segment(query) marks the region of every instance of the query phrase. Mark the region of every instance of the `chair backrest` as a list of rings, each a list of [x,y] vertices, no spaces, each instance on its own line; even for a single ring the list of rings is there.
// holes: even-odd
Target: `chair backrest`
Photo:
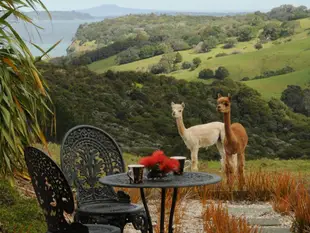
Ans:
[[[69,214],[72,214],[74,210],[74,201],[71,189],[64,175],[60,169],[57,165],[50,157],[40,150],[32,147],[27,147],[24,151],[25,159],[29,174],[39,203],[44,213],[48,227],[48,232],[62,232],[68,229],[69,225],[66,221],[64,217],[64,211]]]
[[[116,200],[119,200],[113,188],[99,183],[99,178],[109,175],[120,173],[125,171],[122,153],[119,147],[113,138],[101,129],[87,125],[81,125],[73,128],[67,132],[63,140],[61,148],[61,167],[68,180],[70,185],[74,185],[77,191],[77,200],[79,205],[85,202],[93,201]]]

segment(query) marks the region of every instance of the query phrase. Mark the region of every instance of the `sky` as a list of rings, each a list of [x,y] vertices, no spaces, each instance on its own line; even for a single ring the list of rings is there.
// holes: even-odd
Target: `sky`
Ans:
[[[259,10],[263,11],[267,11],[274,7],[279,6],[283,4],[304,5],[310,8],[310,0],[241,0],[158,0],[154,1],[148,0],[87,0],[89,1],[81,0],[41,0],[47,6],[49,10],[76,10],[85,9],[105,4],[115,4],[122,7],[145,9],[167,10],[178,11],[187,11],[220,12],[229,12],[254,11]]]

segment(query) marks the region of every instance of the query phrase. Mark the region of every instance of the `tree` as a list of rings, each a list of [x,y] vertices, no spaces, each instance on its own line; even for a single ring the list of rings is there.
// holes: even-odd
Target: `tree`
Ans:
[[[144,46],[140,49],[139,56],[141,59],[150,58],[148,57],[153,57],[155,53],[156,49],[156,47],[152,45],[148,45]]]
[[[241,27],[238,33],[238,41],[242,42],[249,41],[254,37],[253,29],[252,27],[248,25],[245,25]]]
[[[130,48],[118,54],[117,59],[119,64],[124,64],[139,60],[140,59],[139,54],[139,49],[132,47],[130,47]]]
[[[181,63],[183,59],[181,54],[178,52],[177,51],[174,62],[177,64],[177,63]]]
[[[279,25],[276,23],[271,23],[267,24],[264,28],[262,34],[261,32],[261,37],[268,40],[270,39],[271,40],[277,40],[280,36],[281,30],[280,25]]]
[[[236,45],[238,41],[234,38],[230,38],[225,42],[225,46],[224,44],[223,48],[227,49],[235,47],[235,45]]]
[[[218,79],[222,80],[229,76],[229,72],[225,67],[221,66],[216,70],[215,75],[215,77]]]
[[[9,21],[7,21],[8,17],[12,16],[25,23],[29,23],[36,27],[32,22],[20,9],[20,5],[36,10],[34,7],[37,3],[43,9],[47,10],[43,3],[39,0],[3,0],[1,3],[1,13],[0,29],[1,35],[0,42],[1,46],[0,55],[0,71],[1,75],[0,84],[0,121],[1,129],[0,146],[1,150],[0,155],[0,176],[4,177],[11,178],[14,170],[23,170],[25,166],[23,156],[23,148],[35,142],[43,142],[46,146],[46,141],[41,127],[45,125],[52,111],[50,110],[51,100],[47,91],[47,87],[40,73],[36,67],[36,63],[52,49],[57,45],[57,43],[39,57],[35,58],[32,55],[28,47],[11,25]]]
[[[202,50],[206,52],[212,51],[210,50],[214,48],[217,46],[218,42],[219,41],[215,38],[217,37],[211,36],[205,40],[202,46]]]
[[[146,32],[143,30],[139,30],[136,36],[136,40],[139,41],[148,41],[150,37],[147,32]]]
[[[193,59],[193,64],[194,64],[196,68],[200,65],[202,61],[201,60],[199,57],[197,57]]]
[[[214,78],[214,74],[213,70],[209,69],[204,69],[200,71],[199,76],[200,79],[207,79]]]
[[[303,99],[303,92],[300,86],[294,85],[288,85],[286,89],[282,92],[281,99],[281,100],[295,112],[300,113],[304,112]]]
[[[179,51],[189,49],[190,47],[184,40],[178,39],[180,40],[175,40],[171,41],[171,47],[172,47],[174,51]]]
[[[182,69],[188,69],[192,67],[192,63],[187,61],[186,61],[182,63]]]

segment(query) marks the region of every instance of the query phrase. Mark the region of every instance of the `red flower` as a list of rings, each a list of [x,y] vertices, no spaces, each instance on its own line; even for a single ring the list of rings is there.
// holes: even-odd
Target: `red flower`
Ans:
[[[175,171],[179,170],[179,161],[174,159],[167,158],[162,162],[164,163],[160,164],[160,170],[161,170],[166,173],[170,172],[171,171]]]
[[[167,157],[165,155],[163,151],[159,150],[158,150],[154,152],[153,151],[152,157],[154,157],[154,158],[158,163],[162,163]]]
[[[141,158],[139,162],[140,164],[145,166],[146,167],[151,167],[155,166],[158,162],[157,162],[156,158],[155,158],[151,156],[146,156],[148,157]]]
[[[159,150],[157,150],[150,156],[145,157],[140,159],[139,163],[145,166],[146,167],[153,167],[157,164],[159,165],[159,169],[165,173],[167,173],[171,171],[176,171],[178,170],[180,165],[178,160],[168,158],[164,153],[163,151]]]

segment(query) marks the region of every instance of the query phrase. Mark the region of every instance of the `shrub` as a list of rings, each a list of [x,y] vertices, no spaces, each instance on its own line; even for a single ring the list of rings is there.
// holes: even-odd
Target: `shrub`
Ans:
[[[235,51],[234,51],[230,54],[235,55],[243,53],[242,52],[237,50]]]
[[[262,43],[259,42],[254,45],[255,49],[259,50],[263,48],[263,47]]]
[[[235,47],[235,45],[239,42],[237,40],[233,38],[229,38],[226,42],[224,46],[222,47],[225,49],[229,49]]]
[[[199,57],[197,57],[193,59],[193,63],[197,68],[201,63],[202,62],[201,59]]]
[[[213,70],[209,69],[204,69],[200,71],[199,74],[199,78],[202,79],[207,79],[214,78],[214,74]]]
[[[242,81],[249,81],[251,79],[249,77],[245,77],[240,80]]]
[[[221,57],[229,55],[225,53],[224,53],[220,53],[215,56],[216,57]]]
[[[186,61],[182,63],[182,69],[188,69],[192,67],[192,63],[187,61]]]
[[[0,226],[0,231],[7,233],[25,233],[23,232],[39,233],[46,232],[46,226],[44,217],[41,209],[38,205],[37,200],[33,199],[26,199],[20,196],[17,191],[13,188],[7,183],[1,181],[0,184],[0,222],[3,226]]]
[[[229,72],[225,67],[221,66],[216,70],[215,75],[215,77],[218,79],[222,80],[227,77],[229,76]]]
[[[178,52],[177,51],[175,58],[174,63],[181,63],[183,59],[181,54]]]
[[[156,64],[152,66],[151,67],[150,72],[154,74],[156,74],[167,73],[168,71],[166,67],[161,63],[157,63],[159,64]]]

